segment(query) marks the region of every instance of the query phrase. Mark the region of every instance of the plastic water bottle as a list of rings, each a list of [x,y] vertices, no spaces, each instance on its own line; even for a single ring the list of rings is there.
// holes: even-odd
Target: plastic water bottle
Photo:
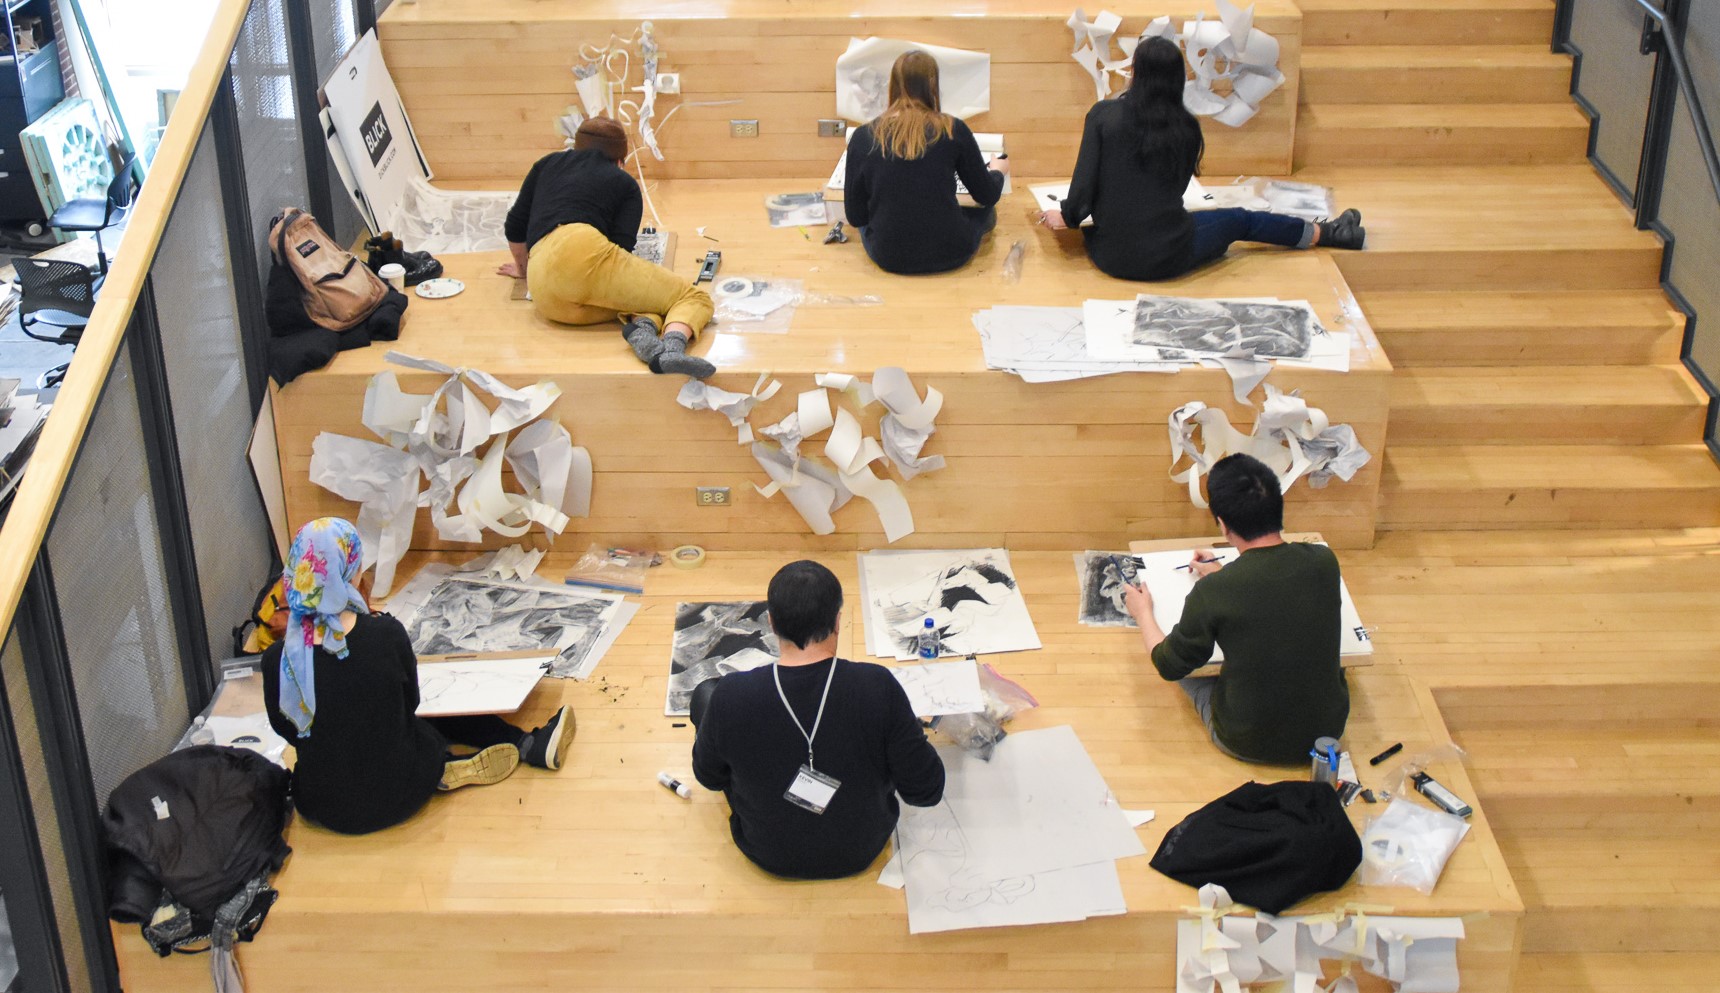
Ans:
[[[933,660],[939,657],[941,653],[941,639],[933,618],[928,616],[925,619],[923,628],[917,638],[917,654],[922,659]]]

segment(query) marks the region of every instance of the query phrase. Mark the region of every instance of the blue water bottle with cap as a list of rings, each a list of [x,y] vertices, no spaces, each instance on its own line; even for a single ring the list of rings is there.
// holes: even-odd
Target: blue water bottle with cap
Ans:
[[[923,627],[917,638],[917,654],[921,659],[932,660],[938,658],[941,653],[941,638],[933,618],[929,616],[925,618]]]

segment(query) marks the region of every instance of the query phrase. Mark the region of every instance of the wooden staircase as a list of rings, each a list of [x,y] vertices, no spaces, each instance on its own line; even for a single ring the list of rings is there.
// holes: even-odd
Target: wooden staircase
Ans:
[[[1369,220],[1370,250],[1336,258],[1396,366],[1382,497],[1381,528],[1668,527],[1720,523],[1720,475],[1701,441],[1706,399],[1676,359],[1682,321],[1658,291],[1660,244],[1640,230],[1584,159],[1588,122],[1568,99],[1569,61],[1548,51],[1554,5],[1546,0],[1483,3],[1459,0],[1306,0],[1304,70],[1296,145],[1301,174],[1335,185],[1343,205],[1359,207]]]

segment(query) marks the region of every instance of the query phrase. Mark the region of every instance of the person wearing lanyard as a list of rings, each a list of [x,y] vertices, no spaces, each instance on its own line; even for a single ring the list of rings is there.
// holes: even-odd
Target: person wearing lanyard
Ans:
[[[779,663],[704,682],[695,689],[690,710],[697,731],[692,755],[694,776],[706,788],[725,792],[731,809],[730,830],[739,851],[762,869],[787,878],[840,878],[866,870],[883,850],[897,824],[900,800],[914,806],[933,806],[942,800],[945,769],[922,729],[900,684],[884,666],[839,660],[836,651],[843,598],[839,580],[823,565],[805,559],[782,567],[771,581],[767,596],[771,622],[782,646]]]

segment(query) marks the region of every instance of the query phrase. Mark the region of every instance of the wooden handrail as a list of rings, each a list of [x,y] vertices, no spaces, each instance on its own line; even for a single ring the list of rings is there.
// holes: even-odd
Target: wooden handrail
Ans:
[[[0,533],[0,637],[10,630],[28,576],[41,548],[106,381],[106,375],[118,355],[136,303],[155,258],[174,205],[198,145],[218,87],[225,84],[226,70],[252,0],[222,0],[211,20],[209,30],[164,133],[122,241],[72,359],[57,400],[44,425],[28,467]]]

